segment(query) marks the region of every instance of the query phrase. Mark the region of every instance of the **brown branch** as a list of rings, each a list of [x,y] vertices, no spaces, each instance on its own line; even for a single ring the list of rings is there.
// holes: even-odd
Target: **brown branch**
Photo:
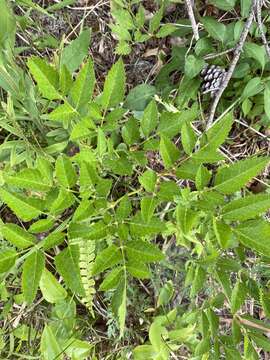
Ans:
[[[246,22],[240,38],[238,43],[235,49],[233,58],[230,66],[225,76],[224,77],[220,87],[213,101],[207,123],[206,129],[209,129],[212,125],[214,121],[215,114],[217,106],[224,91],[228,85],[236,66],[239,60],[244,44],[253,21],[254,13],[256,6],[257,0],[253,0],[252,3],[249,16]]]
[[[185,0],[186,5],[189,17],[193,31],[194,37],[197,42],[199,39],[198,26],[195,19],[193,9],[193,5],[191,0]]]
[[[261,11],[263,4],[262,0],[257,0],[256,12],[258,25],[260,32],[263,43],[265,47],[266,52],[270,60],[270,50],[265,33],[264,34],[263,27]]]

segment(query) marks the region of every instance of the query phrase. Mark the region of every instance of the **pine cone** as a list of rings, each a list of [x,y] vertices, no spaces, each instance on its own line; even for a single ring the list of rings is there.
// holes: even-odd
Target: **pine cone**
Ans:
[[[201,75],[203,79],[202,87],[201,88],[203,94],[210,92],[211,93],[211,97],[214,97],[216,92],[218,91],[221,83],[222,83],[224,75],[225,75],[226,71],[220,67],[215,65],[207,65],[201,70]]]

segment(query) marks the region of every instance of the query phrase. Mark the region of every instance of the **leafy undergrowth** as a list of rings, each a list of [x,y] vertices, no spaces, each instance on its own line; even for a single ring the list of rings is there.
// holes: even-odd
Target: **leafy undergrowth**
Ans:
[[[221,97],[213,126],[205,130],[212,99],[217,90],[201,71],[208,64],[212,72],[226,73],[250,12],[251,1],[211,1],[211,5],[195,4],[195,14],[199,23],[199,40],[195,41],[184,5],[172,2],[112,1],[110,12],[106,1],[87,5],[70,0],[56,3],[0,0],[0,250],[0,343],[1,359],[66,359],[79,360],[132,359],[136,360],[201,359],[267,359],[270,352],[270,297],[269,284],[270,234],[269,214],[270,204],[269,181],[270,61],[261,37],[260,29],[254,19],[232,78]],[[136,56],[151,58],[152,67],[142,83],[139,73],[134,81],[133,63]],[[263,19],[263,31],[269,37],[269,14],[264,3],[260,2]],[[89,28],[93,14],[102,16]]]

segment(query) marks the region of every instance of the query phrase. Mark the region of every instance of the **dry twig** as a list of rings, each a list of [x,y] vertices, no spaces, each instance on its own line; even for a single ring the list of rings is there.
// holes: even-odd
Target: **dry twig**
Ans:
[[[263,5],[264,5],[262,0],[257,0],[256,11],[256,13],[258,25],[260,32],[263,43],[265,47],[266,52],[269,58],[270,58],[270,48],[268,44],[266,36],[264,32],[263,27],[261,11]]]
[[[220,87],[215,97],[211,107],[206,129],[209,129],[212,125],[214,120],[216,109],[220,99],[230,80],[237,64],[239,59],[246,39],[250,28],[252,24],[254,16],[254,12],[256,9],[257,0],[253,0],[252,3],[249,16],[247,20],[238,43],[235,49],[233,58],[230,66],[225,76],[224,77]]]
[[[191,21],[191,25],[192,27],[195,40],[198,41],[199,39],[198,25],[197,24],[194,15],[193,9],[193,5],[191,0],[185,0],[186,5],[190,21]]]

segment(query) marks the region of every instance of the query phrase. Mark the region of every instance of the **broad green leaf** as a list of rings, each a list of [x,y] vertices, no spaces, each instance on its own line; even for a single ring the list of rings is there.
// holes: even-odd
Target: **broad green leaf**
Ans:
[[[80,187],[83,188],[88,188],[98,183],[99,179],[97,172],[94,166],[90,163],[85,161],[81,161],[80,168],[80,179],[79,177],[80,183]]]
[[[106,275],[103,281],[99,287],[99,290],[102,291],[107,291],[116,287],[118,284],[124,272],[123,267],[115,267],[110,273]]]
[[[246,297],[246,288],[243,283],[239,280],[238,280],[235,285],[232,291],[231,298],[231,310],[232,314],[235,314],[240,309],[244,302]]]
[[[70,72],[65,64],[63,64],[60,69],[59,79],[61,92],[62,93],[65,95],[68,94],[71,88],[73,83],[72,76]]]
[[[251,97],[255,95],[256,95],[264,90],[264,85],[259,77],[255,77],[250,80],[249,81],[243,90],[242,97],[245,98]]]
[[[197,173],[196,174],[195,181],[196,187],[198,190],[202,190],[208,185],[211,178],[211,173],[205,166],[201,165],[200,166]]]
[[[44,268],[41,276],[39,284],[42,295],[44,299],[50,303],[56,303],[66,298],[67,294],[67,292],[51,273],[45,268]]]
[[[122,254],[119,248],[112,244],[108,247],[100,252],[97,256],[95,260],[92,272],[93,275],[96,275],[101,272],[119,263],[123,260]]]
[[[226,205],[222,209],[222,216],[224,220],[235,221],[242,221],[254,218],[255,217],[261,215],[270,209],[270,194],[260,194],[258,195],[249,195],[244,198],[231,201]]]
[[[75,185],[77,180],[77,176],[74,168],[70,159],[65,155],[61,155],[57,158],[55,166],[56,176],[58,180],[61,185],[67,188],[71,188]]]
[[[89,358],[90,353],[93,346],[88,340],[84,341],[71,337],[64,344],[65,353],[70,359],[75,360],[81,360]]]
[[[134,277],[140,279],[144,279],[151,278],[151,274],[148,268],[147,264],[144,263],[139,260],[140,259],[129,258],[126,264],[127,269],[130,274]]]
[[[174,143],[170,141],[167,137],[163,136],[162,135],[160,142],[160,153],[165,167],[168,168],[172,167],[174,163],[178,160],[180,156],[180,152],[178,148],[176,147]]]
[[[211,147],[213,147],[217,148],[224,143],[224,142],[228,136],[230,131],[231,130],[234,119],[233,117],[233,113],[230,112],[223,117],[218,119],[211,127],[207,130],[206,135],[207,140]]]
[[[55,69],[44,61],[43,59],[36,57],[32,57],[28,59],[27,64],[30,70],[30,71],[38,85],[40,91],[43,96],[48,99],[53,100],[62,98],[58,91],[58,75]]]
[[[122,128],[122,136],[126,144],[131,145],[139,141],[140,135],[138,121],[133,117],[129,119]]]
[[[65,238],[66,234],[62,232],[52,232],[54,233],[50,233],[46,238],[45,236],[43,247],[44,250],[52,249],[51,248],[59,245],[63,243]]]
[[[78,222],[86,220],[90,218],[92,218],[91,217],[95,211],[93,204],[93,202],[87,199],[83,199],[85,200],[82,200],[77,208],[74,213],[72,220],[74,222]]]
[[[175,25],[168,23],[163,25],[162,25],[156,35],[157,38],[162,38],[166,37],[171,34],[177,30],[177,27]]]
[[[212,163],[223,159],[224,158],[216,149],[224,142],[227,137],[232,126],[233,120],[232,113],[229,113],[220,119],[216,121],[210,129],[208,129],[205,135],[201,140],[201,148],[193,154],[192,152],[191,158],[195,160],[199,163]]]
[[[254,157],[241,160],[233,164],[226,167],[222,167],[218,169],[214,185],[214,189],[221,192],[226,194],[230,194],[241,189],[250,180],[255,176],[261,172],[269,162],[269,157]]]
[[[133,351],[134,360],[139,360],[152,359],[156,354],[156,353],[152,345],[139,345],[141,346],[137,346]]]
[[[3,273],[9,270],[15,263],[15,261],[18,255],[17,254],[15,250],[11,248],[5,248],[1,250],[0,257],[0,273]]]
[[[168,180],[170,181],[165,181],[161,182],[160,187],[159,185],[159,190],[157,194],[158,198],[164,201],[173,201],[175,197],[175,196],[179,196],[180,192],[180,188],[175,181]]]
[[[35,218],[41,214],[44,206],[44,204],[42,200],[35,198],[31,198],[20,195],[11,192],[3,188],[0,191],[0,197],[4,203],[6,203],[9,208],[21,219],[24,221],[29,221]]]
[[[66,65],[67,68],[71,73],[75,71],[80,66],[84,59],[87,55],[90,42],[91,34],[91,29],[89,28],[86,30],[82,31],[78,38],[72,41],[69,45],[65,47],[61,55],[61,63],[62,65]]]
[[[170,352],[164,340],[164,328],[160,323],[159,321],[154,321],[151,325],[149,331],[149,339],[156,353],[160,355],[160,359],[167,359],[169,358],[169,354]]]
[[[13,185],[18,187],[21,188],[32,190],[41,191],[49,191],[51,187],[51,184],[47,182],[47,179],[43,177],[39,170],[26,168],[17,173],[10,175],[4,175],[4,177],[6,181],[9,185]]]
[[[120,331],[120,338],[123,337],[124,333],[126,314],[126,305],[127,301],[126,288],[126,281],[127,280],[123,279],[122,280],[119,284],[113,296],[112,301],[112,309],[114,314],[118,320]]]
[[[208,320],[210,325],[210,329],[212,337],[214,338],[218,332],[219,328],[219,316],[217,316],[215,312],[210,308],[209,307],[206,311]]]
[[[125,92],[125,77],[126,79],[124,65],[121,57],[112,67],[106,77],[102,97],[102,106],[106,111],[109,107],[113,107],[119,104],[123,100]]]
[[[11,243],[17,247],[21,249],[24,249],[34,245],[36,242],[36,237],[33,235],[29,233],[21,227],[15,224],[9,223],[1,227],[1,231],[4,237],[5,238]]]
[[[209,352],[211,348],[211,344],[210,337],[206,337],[201,340],[200,341],[197,345],[195,349],[194,355],[200,358],[203,358],[202,355],[206,355],[207,358],[209,353]]]
[[[45,256],[41,251],[37,250],[27,257],[23,265],[22,278],[22,285],[23,297],[27,304],[31,304],[35,299],[39,284],[40,279],[43,271],[45,267]]]
[[[233,229],[233,230],[237,236],[238,240],[245,246],[252,249],[252,250],[256,251],[260,254],[265,256],[270,257],[270,224],[266,222],[260,221],[256,223],[251,222],[245,226],[239,226]]]
[[[50,360],[57,359],[62,360],[63,358],[63,351],[58,342],[53,332],[52,327],[46,324],[45,323],[45,327],[42,333],[41,337],[40,350],[42,357],[42,359],[46,360]]]
[[[195,270],[194,277],[191,288],[190,293],[190,297],[193,298],[197,295],[198,295],[199,291],[204,287],[206,279],[206,273],[204,269],[201,266],[197,265]]]
[[[46,231],[50,230],[53,226],[54,224],[54,220],[49,218],[47,219],[42,219],[38,220],[32,224],[28,230],[30,233],[37,234]]]
[[[144,241],[137,240],[135,241],[130,241],[126,244],[125,249],[128,257],[132,259],[138,260],[139,259],[140,261],[145,263],[159,261],[164,259],[165,257],[161,250],[158,249],[158,247],[148,242]]]
[[[198,75],[203,68],[205,64],[205,61],[202,59],[197,58],[193,55],[188,55],[185,61],[185,75],[189,78],[191,79]]]
[[[191,154],[195,146],[197,139],[197,138],[189,122],[184,122],[181,129],[181,140],[183,147],[184,151],[189,155]]]
[[[254,334],[250,334],[251,339],[253,340],[258,347],[263,349],[264,351],[269,353],[270,351],[270,346],[269,339],[268,337],[263,335],[264,334],[256,333],[252,333]]]
[[[146,191],[150,192],[154,192],[157,180],[157,176],[155,172],[152,170],[147,170],[140,176],[139,177],[139,181]]]
[[[181,179],[188,179],[195,180],[196,176],[197,173],[201,164],[201,161],[197,160],[194,160],[191,158],[181,164],[176,170],[176,176]]]
[[[120,157],[115,156],[115,155],[110,158],[106,158],[103,162],[104,166],[109,168],[111,172],[117,175],[123,176],[126,175],[131,176],[133,172],[133,163],[129,160],[127,156],[123,154],[124,155],[118,156]]]
[[[215,19],[213,17],[205,16],[206,17],[202,17],[201,21],[209,35],[215,39],[220,41],[223,42],[225,38],[226,32],[226,26]]]
[[[164,13],[163,5],[154,15],[151,19],[149,23],[149,32],[152,34],[159,28],[161,20],[163,16],[163,11]]]
[[[75,293],[82,296],[85,296],[83,286],[81,280],[79,268],[79,250],[78,245],[70,245],[63,250],[57,255],[56,255],[54,259],[56,268],[59,273],[63,278],[67,286]]]
[[[182,126],[186,120],[191,121],[196,117],[196,112],[194,117],[194,112],[194,111],[190,110],[184,110],[178,113],[174,113],[166,111],[163,111],[161,114],[159,123],[158,128],[158,132],[160,135],[164,135],[171,139],[172,138],[180,133]]]
[[[47,184],[52,185],[53,181],[53,169],[52,165],[49,160],[41,156],[39,156],[37,160],[36,167],[37,169],[41,174],[43,182]]]
[[[252,1],[253,0],[240,0],[241,8],[241,16],[244,17],[248,17],[248,16],[250,12]]]
[[[70,136],[70,140],[73,141],[80,140],[91,137],[93,129],[95,129],[95,126],[92,121],[87,118],[83,118],[77,123],[73,126]]]
[[[218,282],[219,282],[223,289],[223,291],[226,296],[228,300],[230,299],[232,290],[231,289],[230,279],[228,275],[228,274],[223,271],[219,270],[216,270],[215,272],[215,276]]]
[[[246,57],[250,57],[258,61],[258,62],[261,66],[262,70],[264,69],[265,65],[265,52],[264,45],[261,45],[261,46],[255,43],[250,42],[246,42],[244,46],[244,50],[246,55]]]
[[[100,158],[102,158],[103,154],[104,156],[107,150],[107,142],[106,137],[102,129],[99,126],[97,133],[97,152]]]
[[[89,59],[83,66],[78,75],[72,87],[70,92],[74,105],[76,109],[79,109],[90,101],[92,96],[95,84],[95,76],[93,63],[91,59]]]
[[[146,84],[141,84],[139,85],[138,85],[130,91],[124,103],[124,107],[130,110],[141,111],[143,111],[154,96],[156,92],[156,88],[153,86]]]
[[[103,221],[97,221],[99,222],[94,222],[90,225],[84,225],[80,223],[71,223],[69,227],[69,238],[72,239],[79,239],[81,238],[89,240],[96,240],[104,238],[107,234],[106,229],[107,229],[107,225],[105,225]]]
[[[77,116],[77,112],[76,111],[69,103],[65,102],[65,103],[60,105],[53,110],[48,116],[49,120],[54,121],[56,121],[64,123],[68,122],[72,119]]]
[[[0,13],[0,47],[4,49],[7,44],[5,43],[8,43],[12,48],[14,45],[15,36],[16,28],[16,20],[11,10],[10,5],[6,0],[1,0],[0,3],[1,12]]]
[[[158,118],[158,111],[156,103],[153,99],[147,106],[144,111],[143,117],[141,123],[141,128],[143,133],[145,137],[148,137],[150,134],[155,128],[157,124]]]
[[[263,310],[265,314],[268,319],[270,318],[270,303],[269,292],[266,292],[262,289],[260,289],[260,302],[262,306]]]
[[[270,121],[270,85],[266,85],[264,91],[264,109],[267,116]]]
[[[147,223],[143,220],[140,213],[137,213],[129,222],[130,226],[130,230],[132,234],[132,235],[141,237],[142,236],[152,235],[160,233],[166,230],[166,224],[156,217],[152,217],[152,219]]]
[[[214,218],[213,219],[213,226],[214,232],[216,236],[217,240],[219,244],[222,249],[227,249],[230,244],[232,240],[232,231],[229,225],[221,221],[219,221]]]
[[[116,213],[116,217],[117,221],[122,221],[128,218],[131,213],[132,209],[131,201],[129,199],[127,195],[125,195],[121,200],[118,207],[117,208]]]
[[[158,298],[157,303],[157,307],[163,306],[167,305],[173,296],[174,292],[174,289],[172,281],[170,279],[161,289]]]
[[[157,198],[151,197],[143,197],[141,200],[141,211],[142,219],[147,223],[149,222],[153,215],[157,205],[158,205],[159,202]]]
[[[233,9],[235,5],[236,1],[237,0],[211,0],[210,3],[222,10],[227,11],[229,11]]]
[[[62,212],[66,209],[72,206],[75,201],[75,196],[69,191],[61,187],[57,197],[52,203],[49,208],[52,215],[60,214]]]

